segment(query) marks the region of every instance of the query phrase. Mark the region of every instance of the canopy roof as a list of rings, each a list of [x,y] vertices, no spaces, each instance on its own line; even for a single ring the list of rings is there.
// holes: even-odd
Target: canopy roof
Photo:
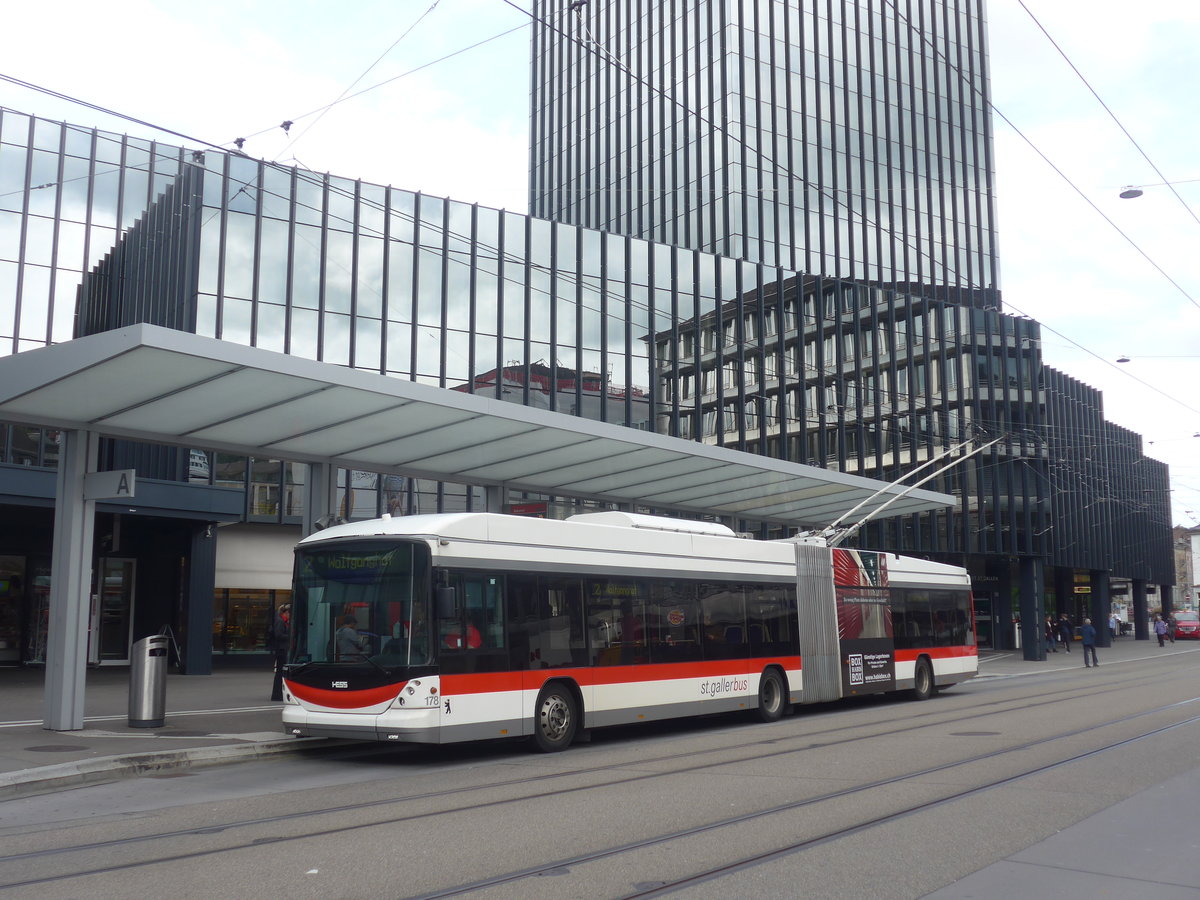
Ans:
[[[519,490],[643,505],[693,514],[731,516],[797,526],[823,526],[884,486],[878,481],[515,404],[148,325],[138,325],[0,358],[0,419],[187,447],[215,449],[256,456],[331,463],[347,468],[476,485],[503,485]],[[886,509],[889,516],[950,506],[955,500],[948,495],[915,489]],[[863,508],[861,516],[878,507],[904,488],[890,488]]]

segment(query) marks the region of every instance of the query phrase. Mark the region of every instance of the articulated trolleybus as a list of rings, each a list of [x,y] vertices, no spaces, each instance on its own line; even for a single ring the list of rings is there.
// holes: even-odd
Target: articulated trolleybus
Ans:
[[[297,547],[290,662],[285,671],[284,729],[292,735],[435,743],[527,735],[543,751],[565,750],[580,729],[752,708],[763,721],[778,720],[790,704],[830,701],[851,695],[910,689],[919,700],[978,672],[969,580],[961,568],[917,559],[796,541],[749,541],[720,525],[604,511],[559,521],[480,513],[385,518],[336,526],[304,538]]]

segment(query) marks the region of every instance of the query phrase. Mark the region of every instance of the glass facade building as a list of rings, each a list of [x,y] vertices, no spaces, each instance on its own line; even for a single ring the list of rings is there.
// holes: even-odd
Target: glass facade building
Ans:
[[[679,434],[888,480],[900,479],[955,442],[998,440],[983,456],[949,471],[933,485],[959,498],[955,510],[871,524],[860,537],[865,546],[936,555],[971,567],[978,597],[998,611],[990,626],[1005,629],[1014,591],[1030,609],[1040,608],[1042,582],[1060,609],[1076,615],[1114,558],[1141,578],[1165,578],[1169,524],[1166,467],[1141,457],[1140,440],[1104,422],[1098,395],[1042,364],[1037,323],[1002,315],[998,284],[985,0],[699,0],[605,0],[583,4],[540,0],[534,4],[530,203],[535,215],[719,254],[725,283],[755,284],[746,267],[778,266],[796,274],[765,279],[724,305],[657,337],[663,428]],[[1092,498],[1055,486],[1067,458],[1078,461],[1070,479]],[[1063,576],[1077,568],[1088,589],[1076,591]],[[1116,482],[1139,502],[1117,505]]]
[[[1139,438],[1105,422],[1098,394],[1041,364],[1037,324],[938,293],[823,276],[253,160],[237,154],[195,151],[0,110],[0,352],[13,353],[141,321],[488,397],[889,480],[966,438],[1003,439],[984,455],[930,484],[959,498],[953,510],[872,524],[857,539],[864,546],[911,550],[972,567],[980,599],[1014,584],[1015,560],[1170,584],[1165,466],[1142,456]],[[94,631],[112,636],[95,661],[121,662],[130,638],[170,623],[193,655],[262,653],[262,630],[288,589],[286,566],[267,574],[242,564],[283,554],[298,535],[306,467],[290,461],[108,441],[101,452],[105,466],[139,472],[139,512],[100,506],[97,529],[98,570],[114,573]],[[57,445],[52,431],[0,423],[0,560],[0,661],[35,661],[44,607]],[[345,470],[339,474],[339,512],[348,518],[485,508],[482,488]],[[509,496],[512,509],[563,516],[588,502],[578,498]],[[1101,484],[1141,501],[1125,505],[1090,502],[1089,487]],[[730,522],[738,529],[779,536],[756,522]],[[1081,435],[1104,451],[1080,453]],[[1157,534],[1162,530],[1165,570],[1159,568]]]
[[[960,303],[995,307],[997,282],[992,192],[992,164],[984,0],[918,0],[904,4],[866,0],[616,0],[580,4],[562,0],[536,0],[533,50],[530,207],[535,215],[824,276],[931,292]]]

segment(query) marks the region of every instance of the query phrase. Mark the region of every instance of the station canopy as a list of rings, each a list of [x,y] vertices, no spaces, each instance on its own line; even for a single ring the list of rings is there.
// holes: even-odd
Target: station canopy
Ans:
[[[730,516],[800,527],[823,527],[884,486],[878,481],[512,403],[148,325],[136,325],[0,358],[0,420],[91,431],[106,436],[263,457],[332,464],[351,469],[644,506],[692,515]],[[885,510],[888,516],[947,507],[954,502],[950,495],[914,489]],[[892,486],[854,515],[861,518],[905,489]]]

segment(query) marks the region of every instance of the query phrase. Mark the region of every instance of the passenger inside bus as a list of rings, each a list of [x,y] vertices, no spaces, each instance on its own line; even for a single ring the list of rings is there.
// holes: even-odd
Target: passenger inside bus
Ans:
[[[427,661],[429,651],[428,628],[421,604],[414,604],[411,620],[395,622],[392,627],[392,636],[382,648],[381,653],[387,656],[399,657],[401,661],[405,661],[411,664]]]
[[[466,642],[465,646],[470,649],[476,649],[482,646],[482,638],[480,633],[473,621],[468,620],[466,630]],[[458,632],[451,632],[444,635],[444,640],[447,647],[453,649],[462,649],[464,645],[462,635]]]
[[[624,643],[641,644],[644,639],[644,624],[642,618],[634,612],[632,601],[627,600],[622,603],[621,609],[622,613],[619,629],[619,639]]]

